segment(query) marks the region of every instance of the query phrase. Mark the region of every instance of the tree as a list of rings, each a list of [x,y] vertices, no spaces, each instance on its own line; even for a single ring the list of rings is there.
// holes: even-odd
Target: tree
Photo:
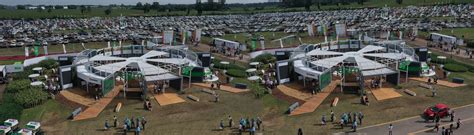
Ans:
[[[199,17],[202,13],[202,4],[200,0],[197,0],[196,7],[196,9]]]
[[[157,11],[161,10],[160,9],[160,5],[159,2],[153,2],[151,6],[151,9],[153,9]]]
[[[188,6],[186,13],[187,11],[186,15],[189,16],[190,12],[190,8]]]
[[[51,7],[50,9],[49,7],[47,10],[48,13],[51,13],[52,11]]]
[[[59,5],[54,6],[55,9],[63,9],[63,6]]]
[[[305,0],[305,4],[304,7],[305,5],[305,10],[308,11],[310,11],[310,8],[312,4],[312,0]]]
[[[86,12],[86,8],[83,4],[82,6],[81,4],[80,9],[81,14],[84,14],[85,10]]]
[[[91,6],[87,6],[87,12],[91,12],[92,8],[91,10]]]
[[[396,0],[397,5],[398,4],[402,4],[403,0]]]
[[[22,5],[18,5],[15,7],[19,10],[23,10],[26,9],[26,6]]]
[[[150,11],[151,7],[152,6],[148,3],[146,3],[143,7],[143,9],[144,13],[148,13]]]
[[[138,2],[135,7],[137,9],[142,9],[143,5],[141,2]]]
[[[112,9],[110,7],[104,11],[106,15],[110,15],[112,11]]]
[[[75,5],[68,5],[68,7],[67,5],[68,9],[77,9],[77,6]]]

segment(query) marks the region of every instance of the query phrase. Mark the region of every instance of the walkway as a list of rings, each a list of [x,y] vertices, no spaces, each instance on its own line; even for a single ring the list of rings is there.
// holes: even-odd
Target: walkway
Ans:
[[[337,134],[343,134],[356,135],[360,134],[379,135],[388,134],[388,128],[389,124],[393,124],[394,128],[393,133],[395,135],[402,135],[427,134],[431,134],[438,135],[442,133],[438,132],[438,133],[432,131],[434,123],[430,121],[431,122],[426,122],[419,116],[416,116],[385,123],[359,128],[356,133],[352,132],[340,133]],[[472,134],[474,129],[470,128],[474,126],[474,104],[464,106],[455,108],[454,109],[456,114],[456,118],[461,118],[463,124],[460,129],[454,130],[454,134]],[[449,118],[444,118],[446,119],[441,119],[440,125],[445,127],[449,127],[450,121],[449,123]]]
[[[290,84],[286,84],[278,85],[277,88],[279,90],[283,93],[288,96],[293,97],[300,100],[306,101],[310,99],[310,98],[314,96],[310,93],[301,92],[305,89],[302,86],[296,83],[288,83]]]
[[[157,101],[160,106],[162,106],[174,104],[185,102],[185,100],[179,97],[178,94],[174,93],[165,93],[163,94],[158,94],[154,95],[155,100]]]
[[[321,91],[323,92],[318,93],[308,100],[303,104],[299,107],[298,107],[292,112],[291,112],[289,116],[293,116],[302,114],[314,112],[316,109],[329,95],[337,86],[340,82],[340,80],[336,80],[338,81],[333,81],[327,86]]]
[[[437,86],[438,85],[444,86],[452,88],[465,86],[468,84],[463,84],[453,83],[448,81],[442,80],[438,80]],[[408,79],[422,82],[426,83],[427,81],[428,83],[428,78],[421,78],[417,77],[413,77]]]
[[[395,89],[391,88],[381,88],[377,89],[372,89],[371,92],[378,101],[394,98],[401,97],[402,95],[396,92]]]
[[[221,90],[233,93],[239,93],[251,91],[248,89],[240,89],[236,88],[226,85],[221,85],[221,89],[219,90]],[[193,83],[191,84],[199,87],[203,87],[206,88],[211,89],[211,84],[203,83]]]
[[[117,86],[102,98],[94,104],[90,106],[85,110],[75,117],[74,117],[73,121],[83,120],[97,117],[105,108],[119,93],[120,91],[123,87],[123,85],[119,85],[121,86]]]

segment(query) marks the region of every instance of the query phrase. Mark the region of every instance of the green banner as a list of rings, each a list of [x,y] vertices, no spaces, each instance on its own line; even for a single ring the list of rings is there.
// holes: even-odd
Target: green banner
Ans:
[[[34,55],[37,56],[39,55],[39,46],[34,46]]]

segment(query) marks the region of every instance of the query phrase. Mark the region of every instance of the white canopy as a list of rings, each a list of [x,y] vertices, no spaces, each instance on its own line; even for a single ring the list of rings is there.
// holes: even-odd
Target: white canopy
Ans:
[[[341,56],[337,57],[334,57],[325,59],[321,59],[316,61],[311,62],[312,64],[323,67],[328,68],[330,68],[342,62],[349,57],[347,56]]]
[[[382,75],[391,74],[396,73],[396,72],[390,69],[386,68],[383,68],[374,70],[361,71],[363,76],[369,76]]]
[[[343,53],[331,51],[321,50],[315,49],[307,53],[307,55],[315,56],[319,56],[334,55],[343,55]]]
[[[355,59],[355,61],[357,64],[357,66],[360,70],[375,69],[386,67],[386,66],[382,64],[375,61],[372,61],[372,60],[357,56],[353,58]]]
[[[154,50],[150,51],[147,53],[141,56],[141,58],[148,58],[160,56],[164,56],[169,55],[169,53],[161,51],[157,51]]]
[[[147,59],[147,61],[154,62],[162,63],[173,64],[178,65],[182,65],[187,63],[187,60],[183,59],[175,58],[166,58],[162,59]]]
[[[91,61],[123,61],[127,59],[125,58],[111,56],[97,55],[89,59]]]
[[[356,52],[362,53],[365,53],[379,50],[383,50],[386,48],[379,46],[369,45],[363,48]]]
[[[364,56],[375,57],[384,58],[396,60],[404,59],[406,57],[403,54],[399,53],[372,53],[368,54],[363,54]]]
[[[166,74],[157,75],[149,76],[145,76],[145,80],[149,82],[152,81],[166,80],[170,80],[179,78],[179,77],[175,75],[170,73],[166,73]]]

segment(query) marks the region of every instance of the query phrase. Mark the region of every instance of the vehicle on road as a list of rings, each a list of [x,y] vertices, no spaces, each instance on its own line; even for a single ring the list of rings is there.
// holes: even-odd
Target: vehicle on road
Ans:
[[[445,104],[439,103],[435,105],[427,108],[426,110],[425,108],[424,115],[425,119],[434,119],[437,114],[440,118],[443,118],[449,115],[449,112],[450,108]]]

